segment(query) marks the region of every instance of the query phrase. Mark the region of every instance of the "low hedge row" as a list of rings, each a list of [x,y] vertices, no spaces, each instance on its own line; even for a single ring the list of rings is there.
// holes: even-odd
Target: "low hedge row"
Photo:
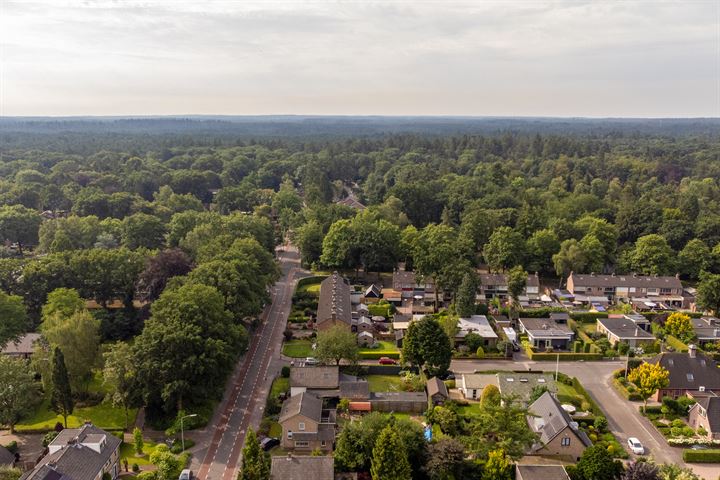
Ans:
[[[667,345],[673,347],[674,350],[678,352],[688,352],[688,346],[679,339],[671,335],[667,335],[665,340]]]
[[[572,385],[578,393],[584,396],[591,406],[591,410],[594,415],[599,416],[605,416],[602,410],[599,406],[589,394],[585,389],[577,378],[573,377],[572,380]]]
[[[368,352],[359,352],[359,359],[367,360],[378,359],[382,357],[387,357],[393,359],[400,359],[400,351],[370,351]]]
[[[571,312],[570,316],[573,320],[581,322],[594,322],[598,318],[608,318],[608,312]]]
[[[297,281],[297,283],[296,288],[300,288],[307,285],[318,284],[322,282],[327,276],[322,275],[324,276],[314,276],[302,278]]]
[[[601,360],[603,358],[601,353],[586,353],[546,352],[533,352],[530,348],[526,350],[529,359],[537,361],[556,361],[559,354],[560,358],[560,361],[597,360]]]
[[[622,383],[619,378],[613,378],[613,384],[617,391],[625,398],[630,401],[641,401],[642,399],[638,392],[630,392]]]
[[[691,463],[720,463],[720,449],[697,450],[687,449],[683,451],[683,461]]]

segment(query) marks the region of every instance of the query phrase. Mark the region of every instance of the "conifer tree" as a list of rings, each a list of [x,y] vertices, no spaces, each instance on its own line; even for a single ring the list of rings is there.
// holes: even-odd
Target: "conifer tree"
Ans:
[[[371,475],[373,480],[411,480],[412,476],[406,448],[401,439],[391,426],[388,426],[383,429],[378,438],[373,449],[371,469]]]
[[[65,363],[63,354],[59,347],[55,347],[53,355],[52,386],[51,395],[51,405],[54,412],[63,416],[65,429],[67,427],[67,417],[73,413],[74,407],[74,402],[67,370]]]
[[[261,448],[255,432],[249,428],[243,451],[242,468],[237,480],[268,480],[270,473],[269,462],[267,457]]]

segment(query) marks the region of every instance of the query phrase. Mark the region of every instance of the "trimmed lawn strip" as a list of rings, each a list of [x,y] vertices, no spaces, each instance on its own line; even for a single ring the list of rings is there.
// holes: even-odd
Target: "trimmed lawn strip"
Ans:
[[[110,430],[125,430],[125,415],[123,407],[114,407],[110,402],[104,402],[91,407],[79,407],[74,409],[73,415],[68,416],[68,428],[78,428],[86,421],[90,421],[99,428]],[[63,417],[54,413],[50,408],[50,401],[46,398],[33,415],[25,419],[15,427],[18,432],[39,431],[48,431],[54,429],[56,422],[63,423]],[[133,425],[138,409],[130,409],[128,416],[129,425]]]
[[[313,343],[307,340],[291,340],[283,345],[282,351],[283,355],[294,358],[304,358],[314,356],[314,351],[311,347]]]
[[[125,442],[121,443],[120,452],[121,465],[122,463],[122,459],[127,459],[128,463],[130,467],[135,463],[140,466],[145,465],[151,465],[149,458],[154,451],[157,444],[148,440],[144,440],[143,455],[142,457],[135,456],[134,445]]]
[[[370,392],[379,392],[402,391],[403,381],[398,375],[368,375],[366,378],[369,384]]]

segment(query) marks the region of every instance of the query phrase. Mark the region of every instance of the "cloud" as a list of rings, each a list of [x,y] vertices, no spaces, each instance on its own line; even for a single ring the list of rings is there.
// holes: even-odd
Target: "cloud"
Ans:
[[[311,1],[255,2],[235,1],[3,1],[0,5],[1,114],[8,115],[43,114],[146,114],[199,113],[248,114],[284,113],[647,116],[717,116],[720,112],[720,3],[708,1],[672,2],[559,1],[549,2]]]

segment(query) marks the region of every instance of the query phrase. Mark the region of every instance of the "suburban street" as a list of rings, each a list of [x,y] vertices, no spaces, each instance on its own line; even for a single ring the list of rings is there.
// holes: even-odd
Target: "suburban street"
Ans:
[[[229,480],[237,478],[241,454],[247,428],[257,429],[262,417],[266,397],[274,377],[281,367],[280,354],[282,335],[290,309],[292,296],[296,280],[295,275],[299,268],[299,257],[295,247],[285,247],[278,250],[278,254],[282,275],[271,291],[272,302],[266,309],[262,316],[262,323],[253,336],[247,352],[242,358],[228,385],[223,399],[212,420],[205,429],[204,439],[198,438],[198,444],[193,450],[193,461],[191,467],[200,480]]]
[[[630,402],[621,397],[611,384],[613,371],[624,367],[624,361],[603,361],[599,362],[559,362],[559,371],[573,377],[577,378],[605,413],[610,429],[625,448],[628,437],[637,437],[646,448],[646,454],[659,463],[670,463],[690,467],[697,473],[708,480],[715,480],[720,474],[720,468],[713,465],[702,466],[686,464],[682,461],[682,449],[669,447],[664,438],[638,410],[639,403]],[[483,370],[541,370],[554,373],[556,366],[555,362],[540,362],[530,361],[524,355],[514,361],[454,360],[450,366],[455,375]]]

